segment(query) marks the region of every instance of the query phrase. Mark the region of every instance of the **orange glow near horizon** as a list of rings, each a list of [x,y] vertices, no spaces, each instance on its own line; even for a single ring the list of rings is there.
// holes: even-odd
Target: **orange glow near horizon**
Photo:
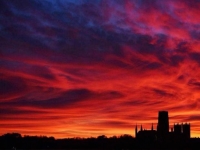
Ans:
[[[142,125],[146,129],[150,129],[152,122],[156,130],[158,111],[165,110],[169,112],[170,128],[175,123],[191,123],[191,137],[200,137],[200,59],[200,17],[196,14],[200,14],[200,2],[196,0],[190,1],[185,0],[151,1],[111,1],[104,0],[88,2],[82,1],[73,2],[69,0],[57,2],[51,1],[41,3],[34,0],[30,2],[23,2],[23,6],[16,1],[1,1],[0,5],[5,7],[0,15],[1,26],[0,45],[0,135],[10,132],[17,132],[23,135],[39,135],[52,136],[56,138],[79,137],[96,137],[100,135],[110,136],[128,134],[135,136],[135,125]]]

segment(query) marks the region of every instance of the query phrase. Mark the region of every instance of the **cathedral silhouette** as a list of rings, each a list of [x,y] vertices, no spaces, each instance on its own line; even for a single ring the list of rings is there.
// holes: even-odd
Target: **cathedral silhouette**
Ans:
[[[150,130],[143,129],[142,124],[139,131],[137,126],[136,124],[135,131],[135,137],[136,139],[145,140],[162,141],[177,140],[186,140],[190,139],[190,123],[188,123],[182,124],[184,123],[178,124],[174,124],[174,127],[170,129],[172,130],[169,133],[169,121],[168,112],[166,111],[159,111],[158,116],[157,130],[154,130],[153,125],[152,123],[152,126]]]

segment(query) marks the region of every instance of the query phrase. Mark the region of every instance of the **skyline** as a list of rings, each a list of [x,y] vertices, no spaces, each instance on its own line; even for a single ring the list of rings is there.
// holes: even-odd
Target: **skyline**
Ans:
[[[10,132],[16,132],[21,134],[54,136],[55,138],[74,137],[95,137],[103,134],[108,136],[127,134],[134,135],[135,124],[142,124],[144,128],[150,128],[152,123],[156,123],[158,110],[169,110],[170,127],[179,122],[191,122],[191,137],[200,137],[200,111],[199,107],[200,97],[200,41],[200,0],[194,0],[162,0],[135,0],[131,1],[115,0],[95,0],[91,1],[83,0],[45,0],[41,1],[37,0],[0,0],[0,107],[0,135]]]

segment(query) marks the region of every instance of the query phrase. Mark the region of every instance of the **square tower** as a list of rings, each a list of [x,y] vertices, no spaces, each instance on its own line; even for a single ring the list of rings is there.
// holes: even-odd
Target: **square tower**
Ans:
[[[168,112],[166,111],[159,111],[158,116],[158,124],[157,128],[158,138],[162,139],[166,139],[167,135],[168,137],[169,129],[169,123]]]

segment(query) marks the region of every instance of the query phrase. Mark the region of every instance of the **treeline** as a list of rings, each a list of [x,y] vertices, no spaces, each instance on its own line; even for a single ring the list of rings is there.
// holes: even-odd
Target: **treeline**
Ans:
[[[193,149],[200,148],[200,139],[198,138],[194,139],[190,139],[186,141],[153,141],[149,139],[141,140],[136,139],[129,135],[125,134],[118,137],[116,136],[111,137],[107,137],[103,135],[97,137],[83,138],[75,138],[55,139],[54,137],[38,136],[27,136],[29,135],[22,136],[18,133],[8,133],[1,136],[0,137],[0,150],[7,149],[60,149],[68,149],[72,150],[87,149],[95,150],[106,149],[112,150],[133,149],[183,149]]]
[[[132,147],[135,140],[132,136],[128,135],[122,135],[118,137],[117,136],[109,137],[109,138],[104,135],[98,136],[99,137],[81,138],[75,138],[55,139],[54,137],[38,136],[27,136],[29,135],[22,136],[18,133],[8,133],[1,136],[0,137],[0,149],[129,149]]]

